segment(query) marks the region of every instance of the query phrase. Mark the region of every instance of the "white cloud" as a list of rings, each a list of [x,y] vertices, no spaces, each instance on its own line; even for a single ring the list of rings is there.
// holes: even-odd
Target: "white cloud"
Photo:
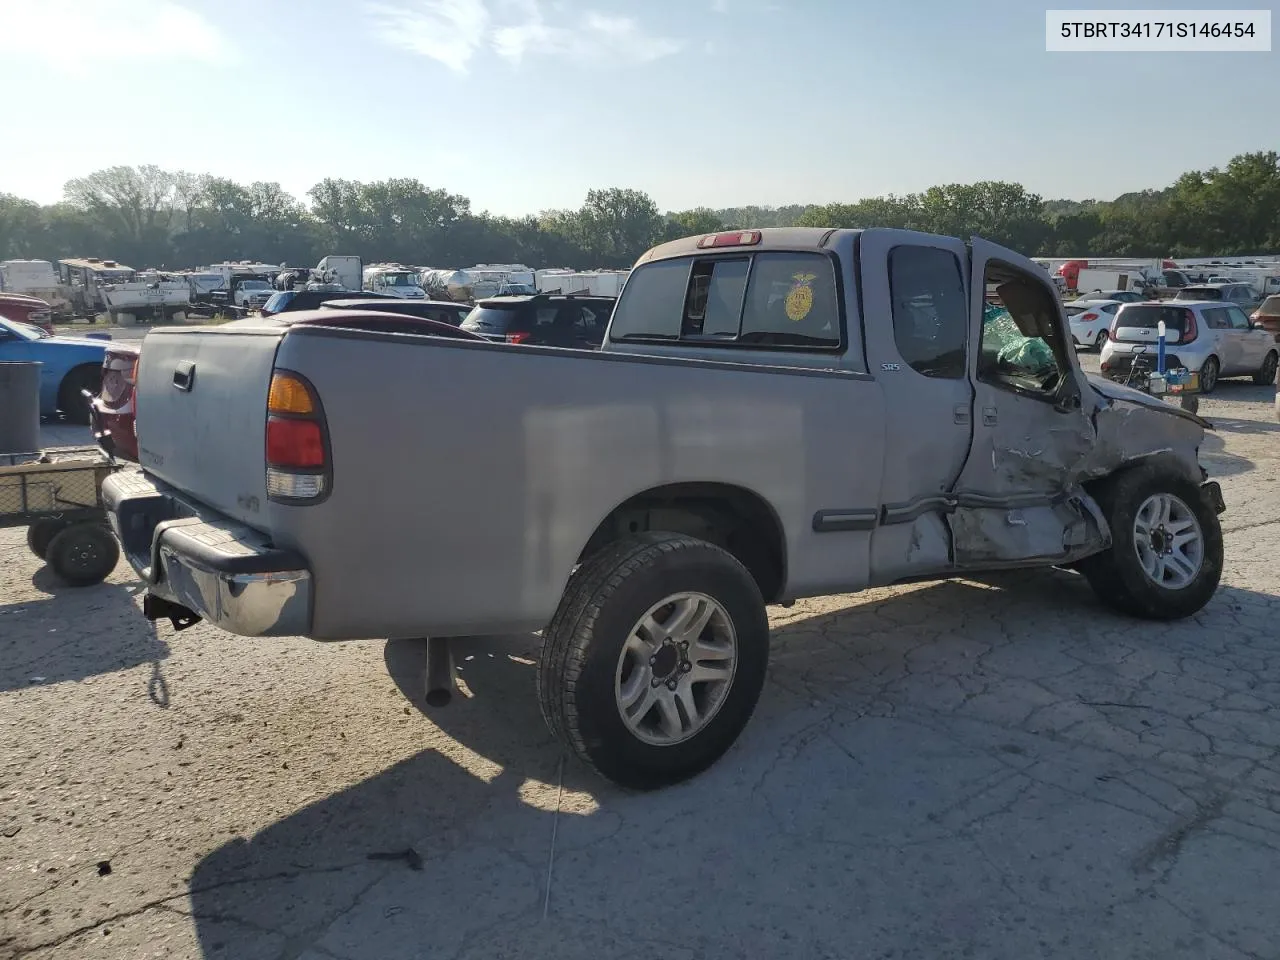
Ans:
[[[387,43],[434,59],[457,72],[465,72],[477,51],[487,44],[502,58],[519,65],[527,56],[558,56],[577,61],[649,62],[675,53],[684,47],[683,41],[648,33],[634,18],[589,11],[578,14],[563,0],[553,0],[547,6],[555,21],[550,23],[539,0],[495,0],[491,7],[482,0],[418,0],[409,4],[371,3],[365,5],[374,20],[375,36]]]
[[[395,5],[384,3],[368,3],[366,7],[373,21],[374,34],[385,43],[434,59],[456,72],[464,72],[474,53],[484,40],[489,27],[490,17],[483,0],[419,0],[407,5]]]
[[[577,61],[600,61],[641,63],[650,62],[676,53],[684,47],[683,41],[648,33],[634,18],[590,12],[578,20],[571,20],[564,26],[549,25],[535,7],[532,18],[522,24],[504,27],[496,31],[492,42],[499,55],[514,63],[520,63],[526,55],[558,55]]]
[[[203,16],[171,0],[116,0],[110,4],[94,0],[41,0],[37,3],[5,4],[0,13],[0,49],[17,57],[36,57],[64,73],[85,73],[91,64],[108,60],[225,62],[235,57],[235,52],[225,36]]]

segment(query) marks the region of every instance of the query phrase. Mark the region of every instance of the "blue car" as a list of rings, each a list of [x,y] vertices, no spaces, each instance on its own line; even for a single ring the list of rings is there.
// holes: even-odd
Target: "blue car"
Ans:
[[[52,336],[37,326],[0,318],[0,362],[37,362],[42,363],[40,385],[40,416],[53,417],[60,411],[70,422],[89,424],[90,400],[82,394],[85,389],[96,395],[101,387],[102,368],[106,346],[104,339]]]

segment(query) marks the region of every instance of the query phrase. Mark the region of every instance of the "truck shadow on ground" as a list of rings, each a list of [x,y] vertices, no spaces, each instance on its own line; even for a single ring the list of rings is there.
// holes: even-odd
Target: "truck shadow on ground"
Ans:
[[[409,708],[425,712],[441,733],[440,749],[426,749],[378,775],[316,802],[247,838],[237,838],[204,857],[190,877],[191,910],[205,957],[430,957],[555,956],[560,960],[622,956],[676,955],[662,931],[697,929],[682,956],[741,955],[723,944],[755,942],[760,956],[791,954],[799,947],[771,939],[779,928],[799,934],[806,910],[826,917],[826,932],[847,936],[860,921],[847,908],[869,884],[912,890],[933,869],[930,842],[946,843],[931,818],[955,803],[954,761],[975,747],[942,742],[945,733],[889,733],[888,744],[833,755],[829,769],[797,760],[814,711],[845,712],[855,725],[871,703],[906,706],[921,682],[948,681],[976,667],[981,650],[1007,653],[1009,677],[994,660],[985,667],[991,681],[1021,682],[1041,655],[1057,669],[1070,643],[1087,643],[1094,666],[1076,690],[1068,680],[1059,692],[1066,700],[1119,699],[1135,681],[1117,668],[1102,696],[1097,675],[1120,661],[1104,648],[1162,651],[1229,634],[1240,611],[1280,612],[1276,598],[1225,587],[1200,616],[1177,627],[1126,620],[1102,611],[1079,575],[1057,570],[984,576],[981,581],[942,581],[899,592],[850,598],[847,606],[814,616],[800,603],[773,632],[770,681],[754,720],[731,753],[700,778],[662,792],[634,795],[604,783],[564,753],[545,730],[535,698],[537,637],[458,640],[455,652],[465,694],[443,709],[424,705],[422,641],[391,641],[385,661]],[[815,852],[795,851],[795,822],[783,830],[776,806],[802,802],[807,790],[848,789],[851,776],[872,799],[892,796],[893,855],[884,860],[868,833],[866,862],[846,848],[822,882],[775,875]],[[890,899],[867,956],[907,940],[925,955],[947,955],[956,945],[928,902]],[[939,879],[996,908],[1028,913],[1001,873],[979,865],[965,881]],[[791,919],[764,930],[749,909],[727,909],[730,903],[788,903]],[[1048,876],[1055,858],[1021,853],[1012,840],[1007,852],[1019,869]],[[1077,891],[1078,908],[1094,894],[1099,918],[1117,893],[1094,882]],[[825,806],[801,803],[815,822],[843,816],[831,804],[849,803],[847,794],[830,793]],[[715,889],[701,887],[708,864],[714,863]],[[921,710],[945,710],[925,697],[909,706]],[[1136,930],[1130,945],[1137,952],[1151,933]],[[1034,937],[1039,919],[1033,910],[1026,932]],[[778,797],[757,796],[772,781]],[[823,947],[843,956],[837,939]]]
[[[48,595],[42,598],[0,606],[0,636],[9,642],[0,643],[0,691],[20,689],[34,685],[76,681],[149,663],[156,665],[169,656],[169,646],[157,636],[153,624],[140,619],[134,598],[140,585],[111,583],[79,588],[66,586],[46,567],[42,567],[32,576],[33,587]],[[164,706],[168,695],[160,690],[152,692],[152,699]]]

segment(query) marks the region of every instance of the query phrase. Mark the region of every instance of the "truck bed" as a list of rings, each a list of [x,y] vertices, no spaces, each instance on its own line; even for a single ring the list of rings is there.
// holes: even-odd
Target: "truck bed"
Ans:
[[[232,324],[210,331],[149,338],[142,363],[139,424],[145,470],[197,501],[267,534],[273,546],[302,555],[315,581],[310,635],[320,639],[478,634],[542,628],[550,618],[581,552],[602,520],[634,495],[671,484],[729,483],[763,498],[788,534],[787,595],[810,595],[866,585],[867,532],[814,532],[816,512],[878,503],[885,417],[881,392],[870,376],[850,372],[495,344],[316,327],[271,331]],[[271,362],[308,378],[324,409],[332,455],[332,489],[321,503],[293,506],[266,499],[262,441]],[[197,356],[195,386],[188,394],[172,387],[173,369],[190,355]]]

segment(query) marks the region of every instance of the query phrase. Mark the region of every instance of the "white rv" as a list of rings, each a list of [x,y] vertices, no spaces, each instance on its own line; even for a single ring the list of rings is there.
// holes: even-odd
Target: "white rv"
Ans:
[[[363,270],[363,290],[393,296],[404,299],[426,299],[426,293],[421,284],[419,270],[400,264],[373,264]]]

